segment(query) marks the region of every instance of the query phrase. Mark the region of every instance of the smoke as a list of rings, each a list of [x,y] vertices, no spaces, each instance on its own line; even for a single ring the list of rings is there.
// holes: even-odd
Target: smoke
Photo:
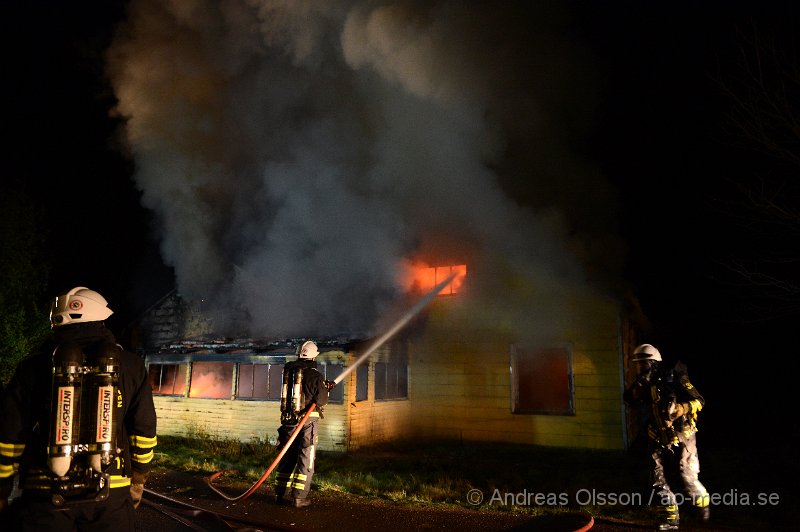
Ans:
[[[401,266],[413,258],[467,264],[476,277],[469,297],[485,299],[484,309],[506,308],[532,290],[540,294],[584,282],[587,266],[597,263],[597,247],[607,253],[613,198],[604,182],[570,154],[565,141],[590,107],[582,73],[583,51],[559,37],[569,24],[568,14],[553,4],[380,1],[135,0],[108,53],[108,71],[119,102],[115,112],[126,118],[126,135],[136,166],[135,178],[145,205],[157,215],[163,260],[174,267],[179,292],[187,298],[201,298],[218,313],[219,328],[242,327],[219,318],[245,314],[250,334],[298,334],[366,330],[400,294]]]

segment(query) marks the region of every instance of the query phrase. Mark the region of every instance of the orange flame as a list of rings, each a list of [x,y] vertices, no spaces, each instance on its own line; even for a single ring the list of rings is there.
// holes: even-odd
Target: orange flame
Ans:
[[[456,276],[450,284],[441,291],[439,295],[450,295],[458,293],[460,291],[467,273],[467,266],[463,264],[459,265],[431,266],[424,262],[418,261],[409,262],[403,264],[403,277],[401,283],[408,293],[422,293],[430,291],[439,283],[446,279],[451,273],[456,272]]]
[[[196,398],[213,398],[217,399],[230,398],[231,394],[232,373],[233,367],[232,363],[220,362],[194,362],[192,368],[192,373],[189,393],[189,397]]]

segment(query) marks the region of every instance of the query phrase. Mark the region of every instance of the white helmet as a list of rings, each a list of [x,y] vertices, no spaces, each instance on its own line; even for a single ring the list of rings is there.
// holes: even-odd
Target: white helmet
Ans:
[[[631,360],[633,362],[643,361],[650,360],[659,362],[663,361],[659,350],[650,344],[642,344],[637,347],[634,351]]]
[[[54,328],[72,323],[103,321],[113,314],[112,310],[108,308],[106,299],[98,293],[85,287],[75,287],[66,293],[58,296],[52,301],[50,315],[51,328]]]
[[[298,350],[298,354],[299,358],[304,359],[312,359],[316,357],[319,353],[317,345],[311,340],[305,342],[300,346]]]

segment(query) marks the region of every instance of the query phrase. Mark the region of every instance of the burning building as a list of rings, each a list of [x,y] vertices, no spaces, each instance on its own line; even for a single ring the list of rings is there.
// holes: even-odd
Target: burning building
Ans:
[[[348,450],[383,441],[417,438],[510,442],[559,446],[622,449],[627,443],[625,412],[620,400],[623,383],[623,354],[632,334],[618,304],[597,294],[563,293],[572,314],[560,338],[536,336],[535,302],[531,302],[531,334],[519,337],[514,328],[495,320],[475,327],[475,310],[465,295],[470,285],[464,265],[443,269],[462,273],[428,307],[333,389],[321,426],[320,449]],[[279,406],[282,367],[294,357],[299,340],[178,338],[144,351],[158,413],[160,434],[206,433],[217,437],[274,440],[280,415]],[[371,343],[368,337],[315,338],[320,347],[319,368],[327,380],[334,380]],[[177,328],[176,295],[162,301],[143,319],[146,327],[165,335],[164,325],[172,322],[173,334],[186,335],[186,329]],[[415,292],[432,286],[443,273],[433,268],[421,268],[412,283]]]
[[[624,447],[621,358],[627,330],[614,289],[623,247],[615,233],[617,195],[605,178],[573,150],[594,111],[586,52],[571,36],[567,4],[527,2],[380,1],[272,2],[249,0],[178,2],[133,0],[108,52],[107,70],[143,205],[152,212],[164,262],[173,268],[182,305],[167,297],[154,311],[143,331],[163,432],[185,432],[193,426],[242,438],[271,436],[278,417],[271,380],[292,351],[293,341],[207,341],[211,338],[313,338],[321,341],[326,373],[348,365],[394,314],[446,270],[467,273],[342,385],[340,402],[328,406],[321,441],[323,448],[353,448],[376,441],[409,435],[608,448]]]

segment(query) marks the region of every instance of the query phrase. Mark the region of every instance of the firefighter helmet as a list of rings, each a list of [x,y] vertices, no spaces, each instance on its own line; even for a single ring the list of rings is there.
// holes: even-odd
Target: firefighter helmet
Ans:
[[[303,343],[298,350],[298,354],[299,358],[312,359],[316,357],[319,353],[317,345],[312,341],[310,340]]]
[[[650,344],[641,344],[634,351],[631,360],[632,362],[645,361],[651,361],[662,362],[660,351]]]
[[[67,292],[54,298],[51,304],[50,317],[51,327],[54,328],[73,323],[103,321],[113,314],[112,310],[108,308],[106,299],[97,292],[84,287],[75,287]]]

